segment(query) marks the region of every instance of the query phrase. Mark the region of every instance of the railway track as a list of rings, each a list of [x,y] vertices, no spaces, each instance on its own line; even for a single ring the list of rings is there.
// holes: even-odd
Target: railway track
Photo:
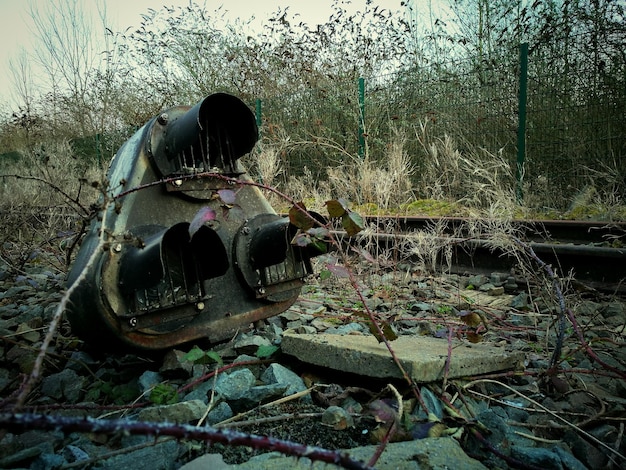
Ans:
[[[542,261],[552,266],[559,276],[563,277],[572,274],[575,279],[594,289],[626,295],[626,222],[611,222],[556,220],[527,220],[511,222],[520,239],[527,243]],[[442,245],[448,243],[453,248],[452,271],[457,273],[508,271],[517,264],[517,260],[500,250],[493,250],[487,242],[473,237],[468,228],[473,224],[469,219],[455,217],[366,216],[366,225],[379,227],[373,236],[377,242],[390,246],[419,231],[428,231],[449,238],[441,241]],[[70,211],[45,207],[28,210],[21,208],[2,209],[1,213],[18,215],[32,219],[30,223],[41,223],[49,218],[68,217],[78,217]]]
[[[540,260],[551,266],[559,276],[564,277],[572,274],[575,279],[590,288],[608,292],[626,294],[626,222],[606,223],[602,222],[534,220],[512,222],[520,239],[530,246]],[[437,227],[436,232],[448,237],[442,244],[449,243],[453,250],[452,268],[453,272],[481,272],[508,271],[517,264],[517,259],[501,250],[495,249],[487,241],[473,238],[467,229],[471,224],[468,219],[459,218],[399,217],[366,217],[367,225],[374,224],[381,228],[390,226],[397,227],[398,231],[394,234],[377,234],[378,243],[384,243],[388,246],[398,241],[398,237],[409,237],[419,231],[428,231],[433,232],[432,227]]]

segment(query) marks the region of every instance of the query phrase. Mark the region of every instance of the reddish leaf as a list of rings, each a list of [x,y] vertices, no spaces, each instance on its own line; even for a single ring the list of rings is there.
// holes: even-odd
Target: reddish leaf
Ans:
[[[391,424],[395,421],[398,414],[397,408],[397,404],[387,399],[379,399],[372,402],[368,405],[368,414],[374,417],[375,421],[379,423]]]
[[[217,191],[217,192],[219,196],[223,203],[230,205],[235,204],[236,196],[236,192],[232,190],[228,189],[221,189]]]
[[[326,264],[326,268],[332,273],[336,275],[337,277],[342,278],[348,278],[349,276],[349,272],[347,268],[343,266],[334,264]]]
[[[198,210],[192,221],[189,225],[188,231],[191,239],[195,234],[205,222],[215,220],[216,218],[216,212],[212,209],[205,206]]]
[[[311,244],[312,240],[310,236],[306,233],[300,232],[298,232],[293,238],[290,243],[295,246],[301,247],[305,247]]]
[[[549,378],[549,380],[551,384],[558,393],[564,394],[568,392],[569,390],[569,385],[567,381],[554,375]]]
[[[353,251],[360,255],[362,257],[367,261],[371,263],[376,263],[376,261],[374,257],[366,250],[362,248],[359,248],[351,247]]]
[[[289,213],[289,219],[292,224],[298,228],[304,231],[308,230],[314,226],[314,220],[308,214],[305,206],[303,202],[300,202],[290,208]]]
[[[327,228],[323,227],[313,227],[306,232],[310,234],[310,235],[321,240],[326,238],[328,237],[330,232]]]

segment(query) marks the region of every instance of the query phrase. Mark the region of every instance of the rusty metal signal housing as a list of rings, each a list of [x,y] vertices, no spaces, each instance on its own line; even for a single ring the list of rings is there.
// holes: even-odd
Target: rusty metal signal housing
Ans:
[[[297,298],[306,276],[311,274],[311,251],[289,243],[297,230],[287,220],[276,214],[257,186],[245,184],[252,181],[238,159],[251,151],[259,137],[254,114],[241,100],[229,94],[217,93],[207,97],[192,107],[174,107],[152,119],[120,148],[109,168],[110,200],[101,217],[93,221],[68,276],[68,286],[77,283],[71,296],[68,317],[75,333],[86,341],[102,348],[157,350],[199,339],[219,342],[230,338],[242,327],[285,311]],[[209,207],[217,216],[196,230],[190,230],[190,224],[199,210]],[[216,193],[224,188],[235,194],[234,210],[225,209]]]

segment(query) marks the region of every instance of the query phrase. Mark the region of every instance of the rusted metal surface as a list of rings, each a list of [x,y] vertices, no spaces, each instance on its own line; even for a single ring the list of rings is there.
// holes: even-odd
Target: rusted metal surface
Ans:
[[[75,332],[85,340],[107,349],[126,347],[148,349],[161,349],[202,338],[214,343],[229,338],[240,328],[284,311],[295,301],[306,276],[311,273],[310,253],[289,244],[295,229],[275,212],[247,174],[237,159],[252,150],[258,136],[254,116],[244,103],[231,95],[217,94],[208,97],[193,107],[174,107],[149,122],[120,149],[109,170],[112,201],[106,206],[104,215],[94,222],[82,245],[69,277],[69,284],[81,280],[72,297],[68,316]],[[190,224],[199,210],[208,208],[216,215],[198,229],[190,230]],[[230,189],[236,202],[229,207],[216,195],[220,189]],[[101,235],[106,241],[104,252],[96,249]]]

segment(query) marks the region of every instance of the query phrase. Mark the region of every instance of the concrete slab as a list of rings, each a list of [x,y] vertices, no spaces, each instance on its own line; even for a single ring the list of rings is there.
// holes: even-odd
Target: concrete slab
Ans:
[[[458,442],[453,437],[438,437],[388,444],[378,461],[375,468],[379,470],[418,470],[422,469],[437,470],[459,469],[468,470],[487,470],[487,467],[478,461],[466,455]],[[306,458],[298,459],[273,452],[255,456],[245,463],[227,467],[231,470],[331,470],[341,468],[333,464],[328,464],[321,462],[312,462]],[[346,450],[352,459],[367,463],[379,447],[371,445]],[[189,470],[203,469],[212,467],[190,466]],[[187,468],[188,464],[180,470]]]
[[[357,335],[308,334],[297,334],[287,331],[283,336],[281,348],[283,353],[293,356],[304,362],[337,370],[371,377],[384,378],[402,377],[384,343],[379,343],[373,336]],[[417,382],[425,383],[442,380],[444,376],[445,364],[448,353],[448,340],[422,336],[401,336],[390,344],[408,374]],[[448,378],[456,378],[518,368],[523,368],[524,353],[520,351],[507,351],[504,347],[485,344],[470,344],[454,338]]]

